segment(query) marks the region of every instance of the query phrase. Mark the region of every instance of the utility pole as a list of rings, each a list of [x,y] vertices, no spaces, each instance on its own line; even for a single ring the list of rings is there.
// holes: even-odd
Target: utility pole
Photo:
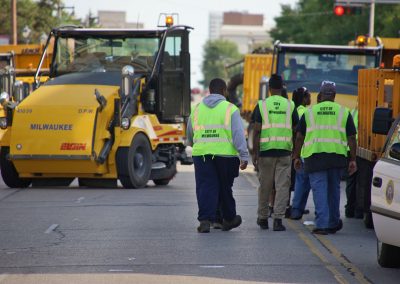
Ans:
[[[17,0],[11,0],[11,27],[12,33],[11,40],[11,44],[17,44]]]
[[[370,9],[369,26],[369,37],[374,37],[374,26],[375,10],[375,0],[371,0]]]

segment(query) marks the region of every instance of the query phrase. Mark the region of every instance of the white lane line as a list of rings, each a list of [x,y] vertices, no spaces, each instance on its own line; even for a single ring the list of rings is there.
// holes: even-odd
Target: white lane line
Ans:
[[[133,272],[133,270],[127,269],[111,269],[107,271],[111,272]]]
[[[199,267],[203,268],[223,268],[226,266],[216,265],[203,265]]]
[[[80,203],[86,198],[84,197],[80,197],[74,202],[76,203]]]
[[[48,234],[55,230],[59,225],[57,224],[53,224],[43,233]]]

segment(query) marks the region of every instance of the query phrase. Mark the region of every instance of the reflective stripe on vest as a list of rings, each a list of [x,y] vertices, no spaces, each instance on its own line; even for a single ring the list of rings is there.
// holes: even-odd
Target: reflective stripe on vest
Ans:
[[[332,102],[323,102],[312,107],[305,112],[305,116],[307,127],[305,141],[303,147],[303,156],[306,158],[317,153],[334,153],[342,155],[347,155],[347,146],[346,125],[349,112],[346,108]]]
[[[194,144],[192,154],[194,156],[198,156],[210,154],[215,155],[224,155],[235,156],[238,154],[232,143],[231,120],[231,115],[238,109],[234,105],[226,101],[221,101],[218,105],[213,108],[207,107],[204,103],[200,103],[193,112],[191,116],[194,133],[193,142]]]
[[[294,105],[288,100],[279,96],[272,96],[264,100],[259,101],[259,107],[262,118],[262,127],[260,141],[260,150],[264,151],[272,149],[292,150],[292,112],[294,109]],[[273,113],[274,109],[279,113]]]

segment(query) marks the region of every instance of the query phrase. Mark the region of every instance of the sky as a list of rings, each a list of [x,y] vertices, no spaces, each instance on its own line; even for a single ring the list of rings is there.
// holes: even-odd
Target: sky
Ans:
[[[142,1],[134,0],[98,0],[94,1],[82,0],[64,0],[65,6],[75,6],[75,16],[84,19],[88,14],[90,10],[92,14],[97,15],[97,10],[126,11],[127,15],[127,22],[143,22],[146,29],[152,29],[157,27],[158,18],[160,13],[179,13],[179,24],[190,26],[194,28],[190,35],[190,41],[191,65],[192,72],[191,77],[191,87],[199,87],[198,81],[202,79],[201,67],[203,51],[203,47],[208,38],[209,32],[208,28],[209,12],[227,12],[231,11],[263,14],[267,28],[274,26],[274,17],[280,16],[281,4],[288,4],[293,6],[299,0],[146,0]]]

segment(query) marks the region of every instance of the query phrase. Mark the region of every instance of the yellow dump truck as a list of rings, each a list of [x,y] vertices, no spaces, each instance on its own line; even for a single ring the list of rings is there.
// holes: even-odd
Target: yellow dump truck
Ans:
[[[34,74],[38,65],[45,46],[41,44],[19,44],[15,45],[0,45],[0,53],[4,53],[13,52],[14,54],[14,64],[16,71],[17,76],[22,76],[27,75],[29,76]],[[47,56],[44,58],[43,65],[43,69],[48,69],[51,59],[52,54],[47,52]]]
[[[0,45],[0,54],[8,54],[12,53],[13,60],[13,71],[15,74],[15,80],[20,82],[17,84],[21,84],[23,89],[24,97],[30,94],[36,87],[34,80],[34,76],[42,54],[45,46],[42,44],[18,44],[16,45]],[[49,67],[52,56],[52,51],[50,47],[47,52],[42,64],[42,70],[44,73],[49,71]],[[49,78],[46,76],[42,76],[41,81],[44,82]]]
[[[99,186],[116,187],[118,179],[125,188],[143,188],[152,179],[156,185],[166,185],[176,175],[176,162],[191,163],[184,152],[185,124],[190,114],[190,67],[189,38],[190,26],[173,26],[153,30],[87,29],[76,27],[64,27],[53,29],[50,33],[34,78],[38,84],[42,75],[48,75],[49,79],[3,117],[1,123],[7,127],[0,132],[0,164],[2,177],[7,186],[14,188],[32,185],[67,185],[77,177],[81,186]],[[52,54],[49,72],[42,69],[48,53]]]
[[[357,162],[358,168],[357,191],[357,204],[359,208],[363,208],[365,215],[364,221],[367,227],[373,227],[370,208],[371,202],[371,186],[374,166],[380,157],[384,147],[387,133],[385,132],[378,134],[372,130],[375,128],[389,128],[393,121],[400,113],[400,70],[385,68],[387,69],[369,69],[359,71],[358,88],[359,119],[358,136]],[[376,118],[373,120],[374,113],[377,108]]]

